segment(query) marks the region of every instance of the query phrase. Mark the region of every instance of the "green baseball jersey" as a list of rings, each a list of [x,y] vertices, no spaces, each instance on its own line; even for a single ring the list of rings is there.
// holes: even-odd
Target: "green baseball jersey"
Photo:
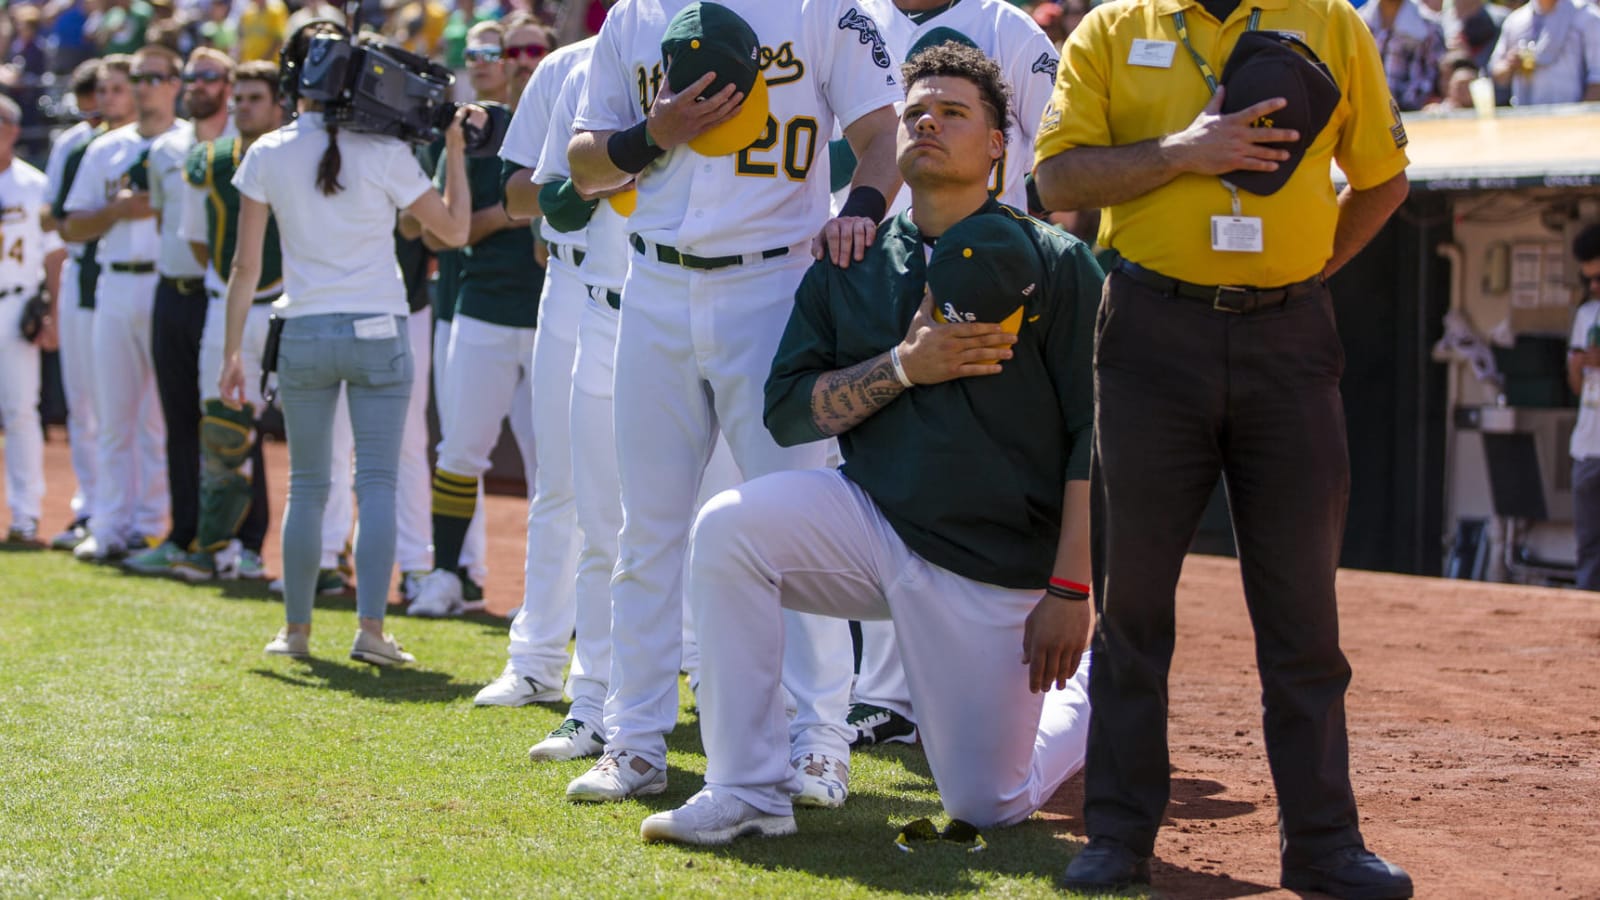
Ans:
[[[102,124],[94,129],[90,138],[69,152],[64,161],[63,173],[58,193],[52,200],[51,214],[59,222],[66,218],[65,203],[89,144],[109,131],[108,125]],[[98,240],[85,241],[78,270],[79,308],[94,310],[98,278],[101,268],[97,260]]]
[[[898,534],[919,556],[965,577],[1013,589],[1042,589],[1051,575],[1058,543],[1066,481],[1088,479],[1093,417],[1092,333],[1104,275],[1082,242],[992,200],[973,215],[1009,215],[1021,221],[1042,262],[1043,285],[1029,296],[1012,358],[1003,362],[1001,374],[969,377],[908,389],[840,438],[844,474],[869,494]],[[793,445],[824,438],[813,421],[811,394],[819,375],[856,364],[892,349],[904,338],[926,290],[926,243],[907,211],[882,224],[864,259],[841,269],[825,259],[814,264],[803,279],[765,387],[765,423],[780,444]]]
[[[213,141],[195,144],[185,161],[185,178],[189,185],[206,191],[207,245],[210,265],[221,279],[227,280],[237,245],[240,194],[231,181],[244,155],[243,141],[231,136]],[[256,293],[256,302],[269,302],[282,294],[282,255],[275,218],[269,215],[262,251],[262,265]]]
[[[534,260],[534,236],[532,227],[514,227],[500,230],[460,250],[460,279],[457,294],[456,312],[490,323],[514,327],[531,328],[535,326],[545,271]],[[499,206],[503,198],[500,161],[493,157],[471,157],[466,162],[473,211]],[[446,162],[442,156],[436,166],[436,184],[443,187]]]
[[[457,250],[441,250],[434,252],[436,276],[432,286],[433,317],[436,322],[453,320],[460,287],[461,253]],[[444,139],[439,140],[418,148],[416,154],[425,172],[435,172],[435,185],[442,185],[442,177],[439,173],[444,154]]]

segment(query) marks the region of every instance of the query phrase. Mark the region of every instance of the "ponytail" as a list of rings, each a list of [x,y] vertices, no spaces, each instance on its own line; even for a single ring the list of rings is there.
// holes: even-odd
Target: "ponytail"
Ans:
[[[342,190],[339,178],[341,167],[341,155],[337,142],[337,125],[329,122],[326,127],[328,138],[328,145],[319,162],[317,172],[317,186],[323,195],[330,196]]]

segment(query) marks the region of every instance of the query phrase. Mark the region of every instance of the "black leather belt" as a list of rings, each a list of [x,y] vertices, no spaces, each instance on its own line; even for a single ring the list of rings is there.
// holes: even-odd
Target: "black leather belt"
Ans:
[[[1215,310],[1238,314],[1248,314],[1280,307],[1288,301],[1309,295],[1322,288],[1324,282],[1320,275],[1292,284],[1271,288],[1223,285],[1200,285],[1172,278],[1124,259],[1119,265],[1117,270],[1135,282],[1166,294],[1205,303]]]
[[[548,243],[551,255],[576,267],[582,265],[586,257],[586,252],[582,249],[559,243]]]
[[[10,297],[15,294],[25,293],[25,288],[21,285],[15,285],[5,288],[0,288],[0,298]]]
[[[702,257],[683,253],[668,245],[654,244],[656,259],[661,263],[699,270],[714,270],[756,261],[752,256],[764,260],[785,256],[790,252],[788,247],[768,249],[755,254],[714,257]],[[641,254],[648,255],[648,246],[644,240],[637,235],[631,235],[630,240],[635,250]]]
[[[189,295],[204,292],[204,279],[200,277],[171,278],[163,275],[162,280],[171,284],[182,295]]]
[[[108,264],[110,271],[119,273],[142,274],[154,273],[156,269],[154,262],[113,262]]]

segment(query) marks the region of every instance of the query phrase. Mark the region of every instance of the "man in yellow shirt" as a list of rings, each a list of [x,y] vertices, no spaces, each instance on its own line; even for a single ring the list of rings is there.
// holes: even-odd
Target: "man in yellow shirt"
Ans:
[[[239,57],[241,62],[264,60],[276,62],[276,55],[287,34],[289,12],[282,0],[249,0],[240,14],[237,28]]]
[[[1370,32],[1344,0],[1127,0],[1094,8],[1064,46],[1056,89],[1036,142],[1038,191],[1048,209],[1106,208],[1098,236],[1123,259],[1106,282],[1096,338],[1096,456],[1092,479],[1098,624],[1084,808],[1090,843],[1066,869],[1067,886],[1094,893],[1149,881],[1149,859],[1168,798],[1167,677],[1175,637],[1174,595],[1184,555],[1220,474],[1227,486],[1263,687],[1265,742],[1279,801],[1283,886],[1352,898],[1409,898],[1411,878],[1364,848],[1350,782],[1343,699],[1351,671],[1339,647],[1334,579],[1348,502],[1349,468],[1339,385],[1344,358],[1324,278],[1353,258],[1407,196],[1405,136]],[[1330,174],[1336,160],[1350,185],[1336,194]],[[1229,58],[1241,43],[1255,55]]]

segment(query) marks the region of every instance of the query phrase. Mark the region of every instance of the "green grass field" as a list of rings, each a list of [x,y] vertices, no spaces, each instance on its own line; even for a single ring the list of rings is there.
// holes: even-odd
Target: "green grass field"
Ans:
[[[677,805],[700,787],[705,763],[691,711],[671,739],[671,785],[663,796],[616,805],[576,806],[561,791],[590,761],[533,765],[525,749],[560,721],[564,707],[474,709],[472,697],[504,664],[505,622],[497,619],[434,622],[395,618],[391,627],[420,661],[413,671],[380,671],[346,658],[356,622],[351,599],[318,604],[309,663],[265,656],[260,649],[281,623],[282,610],[261,585],[223,584],[191,587],[74,562],[66,554],[0,553],[0,896],[359,896],[412,895],[540,897],[988,895],[1060,898],[1054,882],[1077,843],[1041,820],[986,834],[989,850],[971,855],[955,844],[925,845],[909,856],[892,846],[900,824],[941,811],[921,750],[900,747],[855,754],[849,803],[843,811],[799,811],[797,838],[743,841],[716,851],[644,845],[637,836],[642,817]]]

